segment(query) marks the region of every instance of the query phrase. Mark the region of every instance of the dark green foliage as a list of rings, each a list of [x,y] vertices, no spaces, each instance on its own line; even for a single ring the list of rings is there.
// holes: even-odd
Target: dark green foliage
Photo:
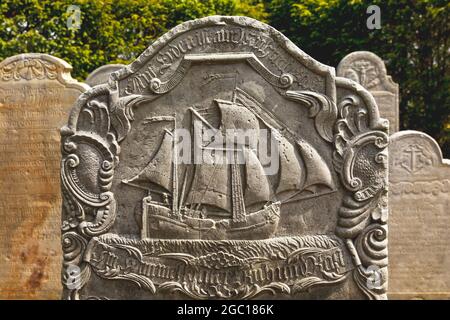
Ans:
[[[310,0],[297,1],[291,0],[274,0],[267,2],[270,23],[294,41],[299,47],[318,60],[329,65],[336,66],[345,55],[353,51],[362,50],[372,51],[386,61],[388,72],[400,86],[400,119],[401,129],[413,129],[426,132],[439,141],[446,157],[450,157],[450,27],[449,22],[450,2],[440,0],[419,1],[407,0],[372,1]],[[369,30],[366,25],[367,18],[371,15],[366,13],[367,6],[377,4],[381,10],[381,29]]]
[[[262,3],[255,0],[128,0],[0,0],[0,59],[16,54],[28,52],[38,52],[47,53],[62,58],[72,64],[74,77],[83,80],[91,71],[100,66],[109,63],[129,63],[141,53],[159,36],[171,28],[184,21],[197,18],[216,14],[229,15],[247,15],[266,22],[267,14]],[[67,21],[72,12],[67,12],[70,5],[78,5],[81,11],[81,28],[77,30],[70,30],[67,26]]]

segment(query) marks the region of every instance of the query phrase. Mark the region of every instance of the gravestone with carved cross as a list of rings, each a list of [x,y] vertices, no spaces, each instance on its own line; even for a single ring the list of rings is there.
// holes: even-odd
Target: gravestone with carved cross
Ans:
[[[450,160],[442,158],[442,153],[436,141],[425,133],[407,130],[398,132],[391,136],[390,155],[390,190],[389,195],[390,217],[389,249],[390,257],[390,275],[389,296],[395,298],[420,298],[425,299],[450,297],[450,256],[449,252],[450,236],[448,229],[450,225]]]

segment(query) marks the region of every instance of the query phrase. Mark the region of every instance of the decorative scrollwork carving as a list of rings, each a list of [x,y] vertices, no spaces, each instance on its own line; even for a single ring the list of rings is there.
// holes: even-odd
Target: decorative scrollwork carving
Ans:
[[[88,92],[95,97],[88,99],[86,95],[78,101],[81,104],[77,118],[86,117],[82,120],[61,129],[63,157],[61,161],[61,180],[63,201],[63,218],[62,229],[64,233],[62,243],[64,255],[64,269],[62,273],[66,299],[78,299],[80,290],[90,278],[91,270],[90,266],[83,261],[87,243],[90,238],[104,233],[113,226],[116,215],[116,203],[114,194],[110,191],[115,167],[118,162],[117,156],[120,151],[113,128],[114,122],[110,121],[110,112],[104,98],[104,86]],[[73,277],[73,270],[78,270],[75,281]]]
[[[333,128],[337,118],[337,108],[334,102],[333,102],[325,95],[309,91],[287,91],[286,96],[291,99],[305,104],[309,107],[309,116],[314,118],[315,122],[315,126],[317,131],[323,139],[329,142],[333,142]]]
[[[358,251],[361,262],[365,265],[375,265],[381,267],[387,266],[387,228],[383,225],[373,223],[366,228],[365,228],[363,232],[357,237],[356,242],[356,247]]]
[[[84,238],[75,232],[67,232],[62,235],[62,246],[64,261],[64,265],[77,265],[81,263],[82,259],[82,254],[86,248],[87,242]]]
[[[110,119],[112,127],[115,131],[117,142],[121,142],[129,132],[131,128],[130,122],[134,120],[133,107],[136,107],[138,104],[155,98],[156,97],[151,96],[133,95],[123,97],[119,97],[119,92],[116,90],[110,92],[109,96],[110,98]]]
[[[71,231],[69,232],[63,233],[62,238],[63,262],[62,283],[65,285],[64,294],[67,299],[75,300],[79,300],[79,291],[85,286],[89,279],[91,274],[91,269],[89,265],[83,262],[84,255],[87,245],[87,241],[83,236]]]
[[[387,273],[387,228],[385,224],[387,219],[387,155],[388,135],[384,131],[373,127],[373,116],[366,105],[372,103],[359,95],[351,94],[343,97],[338,105],[339,117],[336,123],[336,133],[334,138],[335,148],[333,162],[336,170],[339,174],[346,191],[339,211],[336,234],[347,240],[348,249],[352,252],[355,263],[358,267],[353,273],[354,280],[360,289],[371,299],[386,299]],[[357,85],[351,84],[351,86],[360,89]]]
[[[372,223],[365,228],[358,236],[356,239],[355,244],[361,264],[359,266],[354,272],[354,278],[356,283],[361,290],[372,299],[384,299],[387,286],[387,264],[388,266],[387,243],[388,239],[387,234],[387,226],[376,223]]]

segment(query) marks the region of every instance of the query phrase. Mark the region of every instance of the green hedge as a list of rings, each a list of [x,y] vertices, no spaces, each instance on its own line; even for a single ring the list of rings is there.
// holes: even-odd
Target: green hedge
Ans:
[[[82,80],[95,68],[108,63],[129,63],[159,36],[172,27],[184,21],[214,14],[231,15],[246,15],[271,24],[285,34],[306,52],[321,62],[335,66],[349,52],[359,50],[373,51],[386,61],[388,71],[400,85],[401,100],[400,111],[401,128],[421,130],[428,133],[439,141],[446,157],[450,157],[450,80],[449,75],[450,35],[449,20],[450,4],[446,1],[431,0],[427,1],[400,0],[396,1],[319,0],[104,0],[3,0],[0,4],[0,59],[23,52],[45,52],[64,59],[74,66],[73,76]],[[381,29],[369,30],[366,26],[367,15],[366,10],[371,3],[381,7]],[[68,5],[78,5],[81,10],[82,24],[80,30],[68,30],[66,23],[69,15],[67,11]]]

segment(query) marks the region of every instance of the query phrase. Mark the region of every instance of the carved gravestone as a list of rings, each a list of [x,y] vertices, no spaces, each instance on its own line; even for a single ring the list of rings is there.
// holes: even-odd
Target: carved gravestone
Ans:
[[[0,63],[0,215],[2,221],[0,225],[0,299],[57,299],[61,297],[60,270],[61,259],[60,236],[60,216],[61,200],[59,183],[60,153],[60,144],[59,129],[67,120],[70,108],[79,95],[89,87],[74,80],[70,76],[71,66],[63,60],[44,54],[23,54],[7,58]]]
[[[401,131],[391,136],[391,143],[389,147],[390,159],[390,190],[389,194],[390,216],[389,250],[390,256],[389,295],[394,298],[450,298],[450,257],[449,253],[450,241],[449,227],[450,223],[450,160],[442,158],[442,153],[436,141],[425,133],[414,131]]]
[[[100,84],[104,84],[107,83],[110,75],[112,73],[119,70],[125,66],[126,65],[118,64],[107,64],[109,65],[104,65],[96,69],[88,75],[88,76],[85,81],[89,86],[93,87]]]
[[[341,77],[346,77],[359,83],[373,95],[378,105],[381,116],[389,120],[389,133],[392,134],[399,131],[399,87],[387,73],[385,65],[383,60],[372,52],[364,51],[357,51],[349,54],[342,59],[337,68],[337,75]]]
[[[64,258],[63,278],[65,299],[143,299],[176,298],[209,299],[288,298],[293,299],[386,298],[387,274],[387,122],[379,117],[376,102],[369,92],[353,81],[335,77],[333,68],[315,61],[273,28],[250,18],[214,16],[183,23],[160,38],[130,65],[111,75],[108,84],[97,86],[78,99],[67,126],[62,128],[62,188],[64,193],[62,235]]]

